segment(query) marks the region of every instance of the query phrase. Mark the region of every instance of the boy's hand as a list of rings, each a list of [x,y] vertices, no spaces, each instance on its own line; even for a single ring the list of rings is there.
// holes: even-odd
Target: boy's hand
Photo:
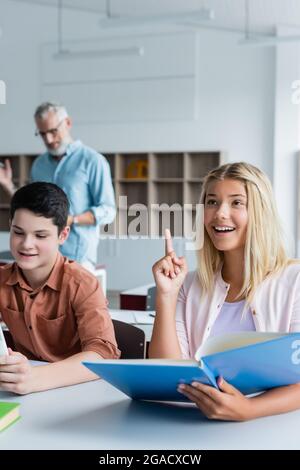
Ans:
[[[8,349],[9,353],[8,355],[0,356],[0,390],[5,391],[13,392],[20,395],[30,393],[32,390],[33,372],[33,368],[26,357],[20,353],[12,351],[9,347]]]
[[[182,285],[188,270],[185,258],[181,257],[178,258],[173,248],[172,240],[170,232],[167,228],[165,231],[165,256],[157,262],[154,265],[152,269],[157,288],[158,291],[163,294],[170,294],[177,293]]]

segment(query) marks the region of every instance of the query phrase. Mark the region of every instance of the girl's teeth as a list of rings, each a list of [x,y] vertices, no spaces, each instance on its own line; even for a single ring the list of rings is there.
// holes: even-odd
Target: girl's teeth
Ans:
[[[227,228],[221,227],[215,227],[215,230],[222,232],[230,232],[234,230],[234,228],[226,227]]]

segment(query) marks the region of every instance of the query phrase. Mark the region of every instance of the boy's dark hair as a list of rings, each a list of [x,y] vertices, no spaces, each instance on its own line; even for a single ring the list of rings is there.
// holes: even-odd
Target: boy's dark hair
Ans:
[[[69,212],[69,201],[64,191],[59,187],[53,183],[39,182],[35,182],[22,187],[15,192],[12,198],[10,208],[10,217],[12,220],[17,209],[26,209],[39,216],[42,216],[46,218],[51,218],[53,222],[58,228],[58,234],[60,234],[62,230],[67,224],[67,220]]]

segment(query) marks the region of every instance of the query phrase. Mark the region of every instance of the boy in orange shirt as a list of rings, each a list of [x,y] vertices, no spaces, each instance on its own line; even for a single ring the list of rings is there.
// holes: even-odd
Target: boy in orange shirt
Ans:
[[[118,358],[120,353],[117,348],[113,325],[107,310],[107,302],[96,278],[75,262],[62,257],[58,248],[67,239],[69,232],[67,221],[69,210],[69,202],[63,190],[51,183],[35,182],[19,189],[14,195],[11,202],[10,249],[16,262],[0,267],[0,312],[13,337],[16,351],[9,350],[9,355],[0,356],[0,390],[23,394],[94,380],[96,376],[85,368],[80,362],[96,360],[102,358]],[[29,359],[48,361],[46,365],[31,366]]]

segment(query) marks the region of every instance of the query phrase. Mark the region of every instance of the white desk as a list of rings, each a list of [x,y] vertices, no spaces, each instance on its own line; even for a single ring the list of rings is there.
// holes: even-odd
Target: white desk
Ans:
[[[146,341],[150,341],[154,322],[154,317],[150,314],[155,313],[148,311],[130,310],[126,310],[108,309],[112,319],[122,321],[133,325],[141,329],[145,332],[145,337]]]
[[[200,412],[191,405],[164,404],[145,402],[134,402],[102,380],[20,397],[0,391],[0,400],[13,400],[21,403],[21,419],[0,434],[0,449],[146,449],[300,449],[300,436],[299,431],[300,411],[243,423],[237,423],[210,421],[201,416]]]

